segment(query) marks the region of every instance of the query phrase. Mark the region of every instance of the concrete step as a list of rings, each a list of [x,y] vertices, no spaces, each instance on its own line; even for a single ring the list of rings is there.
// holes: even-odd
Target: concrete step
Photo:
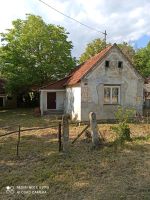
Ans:
[[[64,114],[64,110],[46,110],[48,111],[44,111],[44,115],[63,115]]]

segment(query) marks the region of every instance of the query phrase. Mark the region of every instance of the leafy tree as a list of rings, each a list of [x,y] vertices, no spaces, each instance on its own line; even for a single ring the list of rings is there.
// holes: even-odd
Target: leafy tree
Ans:
[[[39,85],[52,80],[56,80],[63,77],[72,69],[75,64],[75,60],[71,56],[72,42],[68,41],[68,34],[63,27],[50,24],[46,24],[41,17],[28,14],[25,20],[18,19],[12,22],[13,28],[8,30],[6,33],[1,33],[1,37],[0,58],[0,71],[4,77],[8,79],[7,89],[14,92],[18,93],[21,91],[28,91],[32,85]]]
[[[98,38],[98,39],[93,40],[93,41],[88,44],[87,45],[87,46],[84,53],[80,56],[79,61],[79,63],[81,63],[85,61],[91,57],[98,53],[105,48],[106,45],[104,40],[102,40]],[[126,56],[127,56],[132,62],[135,54],[135,51],[133,47],[127,43],[125,42],[119,44],[118,45]]]
[[[136,53],[134,60],[135,64],[136,67],[143,76],[146,77],[150,76],[150,41],[147,46],[138,50]]]
[[[135,51],[133,47],[126,42],[122,42],[124,43],[117,44],[124,54],[133,62],[134,61]]]
[[[94,40],[88,44],[87,45],[87,46],[84,53],[80,56],[79,61],[79,63],[81,63],[85,61],[91,57],[98,53],[103,49],[104,49],[106,45],[104,40],[102,40],[98,38]]]

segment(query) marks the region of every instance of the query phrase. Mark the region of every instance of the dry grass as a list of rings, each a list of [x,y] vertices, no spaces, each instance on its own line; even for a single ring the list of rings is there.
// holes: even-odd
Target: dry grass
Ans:
[[[108,147],[106,146],[98,150],[91,150],[91,143],[87,143],[82,136],[75,144],[70,146],[70,151],[67,155],[58,152],[57,133],[57,129],[50,129],[23,133],[21,138],[20,153],[20,159],[18,160],[15,155],[16,149],[16,135],[0,138],[0,167],[1,171],[0,182],[0,199],[9,200],[7,199],[21,200],[25,199],[32,200],[36,199],[41,200],[57,200],[61,199],[72,200],[79,200],[83,199],[88,200],[131,200],[135,199],[140,200],[148,200],[150,196],[150,179],[149,175],[150,163],[149,159],[150,157],[150,125],[144,124],[132,124],[130,125],[133,135],[133,141],[126,143],[123,147],[115,148],[114,146]],[[15,125],[20,124],[26,128],[34,126],[34,127],[46,125],[49,125],[51,120],[47,117],[43,118],[36,118],[33,116],[31,111],[17,111],[5,112],[8,114],[0,115],[0,122],[4,122],[5,126],[12,125],[14,120]],[[34,185],[39,186],[49,186],[49,189],[46,194],[30,195],[15,195],[6,194],[6,190],[5,187],[9,185],[16,186]],[[115,135],[111,130],[111,125],[103,124],[98,127],[109,143],[115,139]],[[71,141],[76,136],[83,127],[72,126],[70,130]]]

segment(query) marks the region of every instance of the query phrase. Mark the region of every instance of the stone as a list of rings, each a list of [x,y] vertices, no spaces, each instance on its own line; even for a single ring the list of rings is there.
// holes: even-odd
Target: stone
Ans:
[[[68,114],[64,114],[66,115],[63,115],[62,120],[62,138],[63,148],[63,152],[66,152],[64,153],[68,152],[69,148],[69,120],[70,116]]]
[[[100,146],[100,138],[98,132],[97,126],[96,115],[94,112],[90,112],[89,115],[90,124],[92,139],[92,143],[94,148],[96,148]]]

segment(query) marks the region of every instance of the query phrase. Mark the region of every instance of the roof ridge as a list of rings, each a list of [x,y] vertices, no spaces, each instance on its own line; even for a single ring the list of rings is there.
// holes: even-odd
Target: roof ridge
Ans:
[[[99,60],[103,58],[106,54],[114,45],[108,45],[107,47],[102,50],[98,53],[93,56],[80,65],[80,67],[72,73],[70,79],[68,79],[67,84],[68,85],[72,85],[78,83],[79,80],[87,73],[88,73],[88,72]],[[93,60],[93,64],[92,62]],[[82,69],[83,68],[85,69]]]
[[[83,62],[75,67],[75,68],[71,70],[71,72],[67,75],[69,76],[70,74],[70,76],[74,74],[72,73],[74,73],[87,61],[85,61]]]
[[[84,63],[90,61],[88,60],[92,59],[100,54],[105,50],[108,48],[110,48],[114,45],[109,45],[107,46],[99,52],[94,55],[88,59],[84,62],[83,61],[83,65]]]
[[[114,46],[112,45],[108,45],[107,47],[101,50],[101,51],[90,58],[88,59],[84,62],[75,67],[66,77],[54,82],[41,87],[39,88],[42,89],[43,89],[47,87],[51,88],[55,86],[55,85],[60,86],[60,82],[62,81],[63,82],[61,86],[62,87],[69,85],[72,85],[78,83],[85,74],[89,72],[90,69],[94,66],[95,66],[96,63],[105,56],[108,51]]]

